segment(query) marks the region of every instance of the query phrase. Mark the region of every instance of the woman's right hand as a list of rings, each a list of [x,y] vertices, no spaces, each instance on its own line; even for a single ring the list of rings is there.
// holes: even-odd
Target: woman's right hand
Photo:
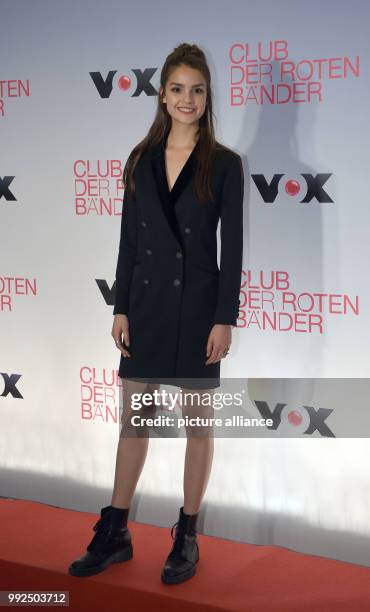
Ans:
[[[129,323],[127,315],[121,314],[114,315],[114,320],[111,334],[114,340],[117,347],[121,352],[124,357],[131,357],[131,355],[125,346],[130,346],[129,329]],[[124,344],[123,346],[122,339],[122,335],[123,337]]]

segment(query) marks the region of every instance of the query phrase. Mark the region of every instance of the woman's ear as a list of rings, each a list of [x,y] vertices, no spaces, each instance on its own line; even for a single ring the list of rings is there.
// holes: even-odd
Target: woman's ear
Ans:
[[[162,97],[162,96],[164,92],[163,88],[164,87],[160,86],[159,93],[159,95],[162,99],[163,104],[164,103],[166,103],[166,100],[164,95],[163,98]]]

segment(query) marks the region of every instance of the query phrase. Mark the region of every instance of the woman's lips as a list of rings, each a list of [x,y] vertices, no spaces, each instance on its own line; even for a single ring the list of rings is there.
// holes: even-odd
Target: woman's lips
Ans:
[[[188,109],[185,107],[178,107],[178,110],[184,114],[188,114],[188,115],[193,113],[194,111],[195,113],[195,109]]]

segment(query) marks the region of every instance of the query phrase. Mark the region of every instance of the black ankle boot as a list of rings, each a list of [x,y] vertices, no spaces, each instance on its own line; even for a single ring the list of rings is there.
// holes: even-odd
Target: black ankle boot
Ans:
[[[93,528],[96,533],[87,548],[87,552],[71,564],[68,569],[69,573],[74,576],[88,576],[101,572],[113,562],[119,562],[128,560],[133,557],[133,551],[130,532],[127,527],[127,518],[129,509],[118,509],[111,506],[108,506],[101,509],[101,517],[96,523]]]
[[[179,519],[171,528],[171,536],[174,540],[171,552],[168,556],[163,568],[161,576],[162,582],[169,584],[173,584],[182,582],[192,577],[196,571],[196,564],[199,559],[199,550],[196,538],[196,522],[198,514],[189,515],[184,513],[183,506],[180,508]],[[176,534],[174,538],[173,534],[173,530],[176,525]]]

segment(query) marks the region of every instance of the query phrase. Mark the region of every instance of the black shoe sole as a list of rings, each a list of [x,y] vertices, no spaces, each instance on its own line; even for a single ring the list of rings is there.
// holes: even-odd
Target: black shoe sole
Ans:
[[[161,577],[161,579],[162,583],[169,584],[177,584],[187,580],[194,576],[196,572],[196,565],[185,572],[174,576],[173,575],[169,576],[162,572]]]
[[[130,548],[119,551],[108,557],[98,565],[92,568],[74,568],[70,566],[68,569],[68,573],[73,576],[84,577],[97,574],[105,570],[111,563],[115,563],[130,560],[133,556],[133,550],[131,546]]]

